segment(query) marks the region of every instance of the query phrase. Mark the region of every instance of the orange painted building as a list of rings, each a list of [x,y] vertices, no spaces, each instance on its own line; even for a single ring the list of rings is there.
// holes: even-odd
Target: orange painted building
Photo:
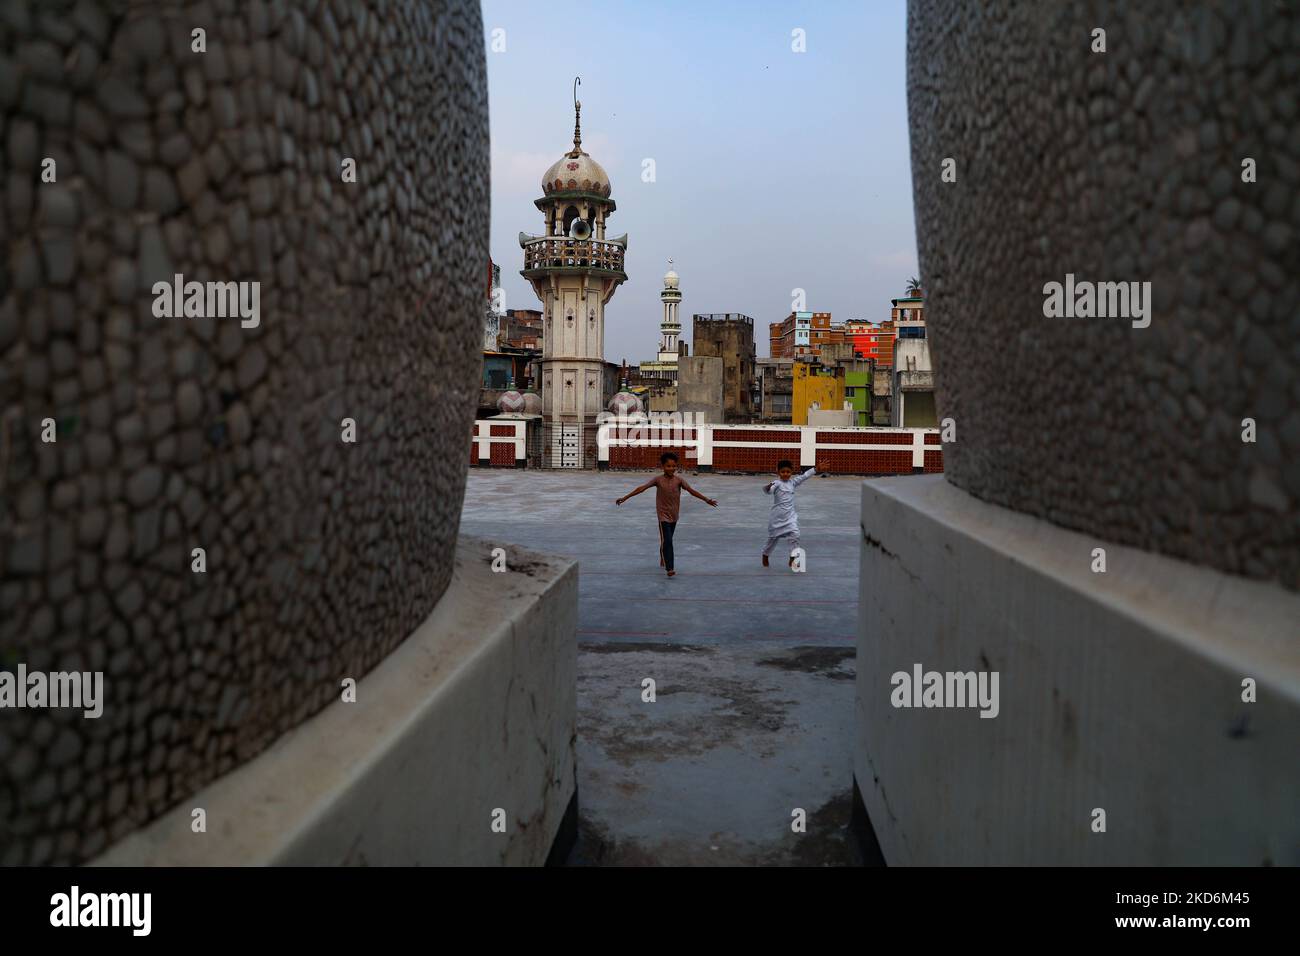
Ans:
[[[814,356],[820,357],[821,348],[826,345],[847,342],[842,322],[839,326],[833,324],[831,320],[831,313],[813,313],[812,321],[809,330],[810,346]]]
[[[875,359],[877,367],[884,368],[892,367],[892,362],[896,332],[893,318],[877,324],[866,320],[847,320],[844,325],[845,338],[853,343],[855,352],[859,353],[863,359]]]

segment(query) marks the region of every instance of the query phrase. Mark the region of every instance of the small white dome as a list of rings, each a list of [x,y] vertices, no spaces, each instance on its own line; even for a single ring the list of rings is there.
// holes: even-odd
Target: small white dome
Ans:
[[[503,413],[519,413],[524,411],[525,407],[525,399],[517,390],[510,390],[505,392],[498,398],[497,405],[498,410]]]
[[[621,391],[614,395],[608,404],[607,409],[613,414],[627,417],[641,413],[643,409],[641,399],[636,395],[627,391]]]
[[[674,270],[670,269],[664,276],[664,287],[670,289],[677,289],[679,282],[679,276]]]

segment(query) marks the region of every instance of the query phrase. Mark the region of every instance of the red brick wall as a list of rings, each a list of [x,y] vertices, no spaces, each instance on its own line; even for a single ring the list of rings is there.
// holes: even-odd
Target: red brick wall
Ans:
[[[667,442],[694,440],[696,436],[694,428],[682,428],[660,429],[630,424],[621,432],[625,436],[632,436],[641,441],[654,440],[660,440]],[[610,430],[609,435],[612,442],[620,437],[620,427],[615,427]],[[669,445],[665,444],[663,450],[667,450]]]
[[[688,460],[687,453],[688,449],[684,447],[665,447],[635,446],[633,447],[610,447],[609,452],[609,467],[616,468],[651,470],[660,470],[660,456],[666,452],[674,452],[678,457],[679,468],[694,468],[697,460],[693,455]]]
[[[715,446],[713,450],[713,466],[715,470],[730,470],[752,472],[775,472],[779,461],[783,459],[790,459],[798,469],[800,447],[764,447],[744,448]]]
[[[781,442],[786,443],[793,442],[797,446],[800,441],[800,431],[726,429],[714,428],[712,435],[712,441],[748,441],[768,443]]]
[[[878,451],[836,450],[818,449],[818,459],[828,461],[830,473],[861,474],[912,474],[912,451]]]
[[[866,433],[832,432],[818,432],[816,438],[818,444],[834,443],[843,444],[890,444],[903,445],[910,448],[913,444],[913,438],[911,434],[897,433]]]

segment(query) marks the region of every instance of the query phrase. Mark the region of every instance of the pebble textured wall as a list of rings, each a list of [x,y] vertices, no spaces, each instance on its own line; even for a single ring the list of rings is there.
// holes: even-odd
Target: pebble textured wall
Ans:
[[[68,710],[0,710],[0,865],[78,863],[266,748],[280,734],[340,698],[342,679],[362,677],[427,616],[449,583],[466,471],[464,448],[476,401],[489,213],[487,100],[480,12],[473,0],[74,0],[5,0],[0,6],[0,146],[4,151],[0,288],[0,667],[104,672],[106,705],[99,720]],[[239,318],[155,318],[152,284],[178,273],[188,281],[260,281],[260,324],[245,329]],[[43,158],[55,159],[56,183],[42,182]],[[206,549],[206,573],[194,572],[192,548]],[[57,441],[41,442],[44,418],[55,419]],[[206,52],[193,52],[193,29],[206,30]],[[343,159],[355,159],[355,183],[343,182]],[[355,420],[355,443],[343,442],[343,418]]]
[[[1190,3],[1168,0],[973,4],[959,0],[910,0],[908,30],[908,93],[918,250],[936,366],[938,414],[955,419],[958,439],[944,447],[948,481],[982,498],[1114,541],[1300,589],[1300,5],[1288,2]],[[1087,281],[1151,281],[1151,326],[1138,329],[1122,318],[1045,318],[1043,286],[1068,274]],[[1256,442],[1242,443],[1244,418],[1256,421]],[[1106,53],[1092,52],[1095,28],[1105,29]],[[942,181],[944,158],[955,159],[956,182]],[[1243,159],[1255,160],[1256,182],[1243,182]]]

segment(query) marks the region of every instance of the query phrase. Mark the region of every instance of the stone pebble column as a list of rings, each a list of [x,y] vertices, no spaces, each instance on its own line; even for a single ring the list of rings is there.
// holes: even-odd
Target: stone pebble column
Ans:
[[[1300,7],[1292,3],[1185,4],[1171,0],[1053,4],[1008,0],[986,15],[962,0],[910,0],[908,21],[908,91],[917,240],[936,370],[938,414],[955,422],[957,439],[943,448],[947,480],[979,497],[1095,536],[1298,589],[1300,579]],[[1150,326],[1139,330],[1122,318],[1045,318],[1043,285],[1069,275],[1092,282],[1150,281],[1153,301]],[[1241,440],[1247,418],[1256,424],[1256,441]],[[941,178],[945,159],[954,160],[955,182]],[[1093,52],[1098,28],[1105,31],[1106,52]],[[1254,182],[1243,181],[1246,159],[1254,160]]]
[[[450,580],[478,373],[483,264],[488,260],[488,139],[485,70],[479,6],[468,0],[328,0],[163,2],[7,0],[0,6],[0,148],[4,148],[0,273],[0,667],[105,672],[105,707],[99,720],[68,710],[0,711],[0,865],[79,863],[264,749],[285,731],[339,698],[341,679],[365,674],[427,617]],[[238,318],[155,318],[152,285],[179,272],[187,281],[260,282],[260,324],[245,329]],[[192,548],[205,548],[207,572],[192,572]],[[342,419],[355,419],[357,442],[341,442]],[[57,422],[57,441],[40,441],[44,418]],[[55,160],[56,182],[41,182],[43,159]],[[343,159],[356,160],[356,182],[342,182]],[[206,30],[206,53],[192,50],[196,28]]]

